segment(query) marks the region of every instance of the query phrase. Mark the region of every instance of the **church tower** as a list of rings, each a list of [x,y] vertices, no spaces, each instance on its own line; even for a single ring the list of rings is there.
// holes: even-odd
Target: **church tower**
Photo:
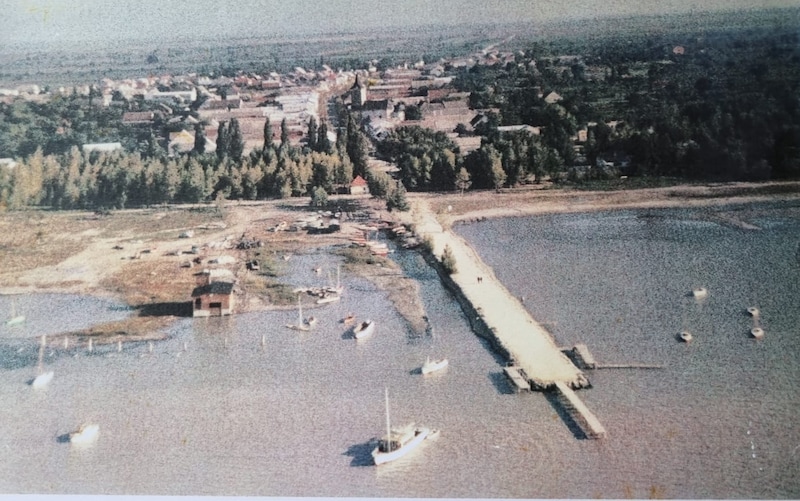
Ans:
[[[367,88],[365,83],[361,80],[361,76],[357,74],[355,83],[350,90],[351,96],[351,101],[352,107],[356,109],[360,109],[364,104],[367,100]]]

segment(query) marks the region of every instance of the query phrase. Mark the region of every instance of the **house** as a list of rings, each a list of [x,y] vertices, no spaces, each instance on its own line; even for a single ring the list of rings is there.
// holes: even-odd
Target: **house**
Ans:
[[[212,282],[196,287],[192,292],[193,317],[204,317],[230,315],[233,311],[234,301],[233,290],[234,284],[231,282],[220,282]]]
[[[549,104],[554,104],[559,102],[563,100],[562,96],[561,96],[557,93],[554,91],[552,91],[544,98],[545,102]]]
[[[122,144],[119,142],[112,142],[108,143],[98,143],[82,144],[82,150],[84,153],[99,152],[104,153],[122,149]]]
[[[361,109],[362,116],[365,120],[368,116],[370,120],[384,120],[389,119],[394,109],[389,100],[369,100],[364,102]]]
[[[369,194],[369,190],[367,182],[364,178],[359,175],[352,180],[350,187],[350,194]]]

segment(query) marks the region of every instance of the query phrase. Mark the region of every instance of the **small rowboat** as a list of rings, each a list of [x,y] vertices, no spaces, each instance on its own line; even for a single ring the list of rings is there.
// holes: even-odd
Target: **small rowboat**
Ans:
[[[691,342],[693,339],[693,335],[688,331],[683,331],[679,333],[679,339],[687,343]]]
[[[764,337],[765,333],[763,329],[759,327],[755,327],[750,331],[752,336],[757,339],[761,339]]]

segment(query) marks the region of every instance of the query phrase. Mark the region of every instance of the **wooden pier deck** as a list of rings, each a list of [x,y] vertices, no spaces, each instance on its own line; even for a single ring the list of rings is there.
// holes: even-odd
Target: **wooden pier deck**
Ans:
[[[556,382],[555,387],[563,401],[565,408],[571,415],[575,421],[581,428],[587,438],[596,439],[606,438],[607,434],[604,427],[594,415],[577,396],[574,391],[562,382]]]
[[[415,201],[414,222],[418,235],[430,238],[435,256],[441,256],[445,246],[449,246],[456,262],[457,273],[450,275],[459,292],[479,317],[470,319],[474,326],[482,322],[497,342],[519,368],[523,369],[532,385],[540,389],[550,388],[557,382],[562,382],[574,389],[589,386],[588,379],[557,346],[549,332],[532,318],[519,299],[513,296],[497,279],[492,271],[463,239],[450,230],[443,230],[425,201]]]
[[[519,371],[516,367],[505,367],[504,372],[509,379],[515,387],[517,392],[526,391],[530,391],[531,387],[528,379],[522,376]]]

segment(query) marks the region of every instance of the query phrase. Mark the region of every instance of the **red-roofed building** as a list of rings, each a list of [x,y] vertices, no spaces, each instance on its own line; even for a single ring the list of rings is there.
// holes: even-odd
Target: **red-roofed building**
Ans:
[[[350,188],[350,194],[369,194],[369,190],[367,182],[364,178],[359,175],[355,177],[351,183]]]

